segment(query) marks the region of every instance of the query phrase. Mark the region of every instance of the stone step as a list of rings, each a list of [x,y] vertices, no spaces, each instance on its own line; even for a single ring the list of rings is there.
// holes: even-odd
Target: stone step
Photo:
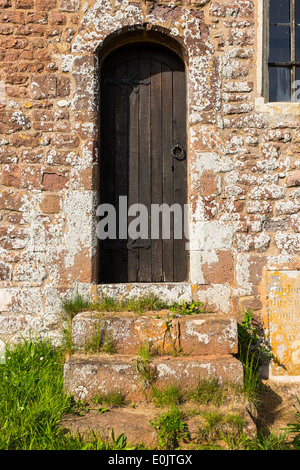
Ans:
[[[180,351],[191,356],[236,354],[238,350],[238,339],[237,322],[234,318],[218,314],[203,314],[175,317],[170,316],[170,311],[150,312],[140,315],[126,312],[118,313],[107,313],[101,314],[93,312],[84,312],[75,316],[72,323],[72,338],[75,348],[88,350],[89,345],[98,340],[104,342],[106,337],[113,343],[116,353],[123,354],[136,354],[138,350],[146,341],[150,341],[154,350],[168,354]]]
[[[127,402],[138,402],[144,400],[149,388],[149,382],[145,381],[142,364],[139,357],[131,355],[85,354],[74,354],[66,362],[64,368],[64,381],[66,393],[74,396],[75,400],[89,401],[99,393],[107,393],[121,390]],[[196,387],[200,380],[206,378],[215,378],[221,383],[226,382],[243,384],[243,366],[235,357],[229,356],[198,356],[188,357],[184,356],[172,357],[152,357],[146,372],[151,376],[150,386],[160,387],[175,382],[181,388]]]
[[[156,419],[164,411],[169,411],[168,409],[161,410],[148,403],[143,403],[134,407],[110,409],[101,413],[95,409],[84,411],[79,415],[64,415],[60,423],[60,428],[66,433],[78,434],[87,438],[87,440],[92,439],[95,435],[101,438],[105,441],[112,442],[111,435],[113,429],[115,438],[123,434],[126,436],[126,442],[129,446],[134,445],[142,444],[148,449],[157,448],[158,442],[158,435],[154,428],[150,422]],[[218,408],[219,415],[228,416],[238,416],[242,419],[243,425],[243,433],[251,439],[255,439],[257,432],[256,427],[244,403],[229,403]],[[191,404],[187,404],[187,414],[183,405],[181,408],[183,412],[186,429],[191,443],[199,441],[199,428],[203,428],[206,423],[202,414],[210,410],[209,405],[197,405],[197,414],[189,415],[188,410]],[[223,424],[223,431],[228,430],[231,436],[239,434],[240,430],[238,430],[228,424]],[[212,406],[212,412],[216,409]]]

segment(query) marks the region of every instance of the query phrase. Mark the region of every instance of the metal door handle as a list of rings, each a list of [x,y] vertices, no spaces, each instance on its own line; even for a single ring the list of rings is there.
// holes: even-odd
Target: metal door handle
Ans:
[[[177,159],[177,160],[181,161],[185,159],[186,155],[185,151],[182,145],[183,144],[177,143],[172,147],[171,152],[172,157]]]

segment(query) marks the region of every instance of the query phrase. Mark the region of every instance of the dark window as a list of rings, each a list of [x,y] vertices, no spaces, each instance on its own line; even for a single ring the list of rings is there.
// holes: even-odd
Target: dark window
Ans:
[[[269,46],[268,63],[268,97],[270,102],[276,102],[280,101],[285,102],[296,101],[300,101],[300,95],[297,91],[300,85],[300,0],[269,0],[268,42]]]

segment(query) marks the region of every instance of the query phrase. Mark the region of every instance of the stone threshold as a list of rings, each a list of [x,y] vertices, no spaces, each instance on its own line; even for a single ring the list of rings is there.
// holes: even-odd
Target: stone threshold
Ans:
[[[184,300],[190,303],[193,299],[193,284],[189,282],[167,283],[164,282],[160,283],[128,283],[106,284],[98,284],[93,286],[92,295],[94,299],[102,295],[114,298],[128,298],[139,297],[147,295],[155,295],[165,301],[174,302],[181,302]]]

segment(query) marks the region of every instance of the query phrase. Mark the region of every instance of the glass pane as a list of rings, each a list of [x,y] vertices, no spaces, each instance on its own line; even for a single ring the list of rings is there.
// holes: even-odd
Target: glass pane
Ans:
[[[299,0],[297,0],[296,3],[296,23],[299,24],[300,24],[300,4]]]
[[[269,62],[273,63],[276,62],[290,62],[290,26],[270,26],[270,36],[269,40],[270,46],[269,58]]]
[[[269,67],[269,102],[291,101],[291,96],[290,91],[291,85],[290,83],[291,71],[288,67]]]
[[[269,5],[270,3],[270,8],[269,13],[270,23],[289,23],[290,21],[290,0],[270,0]]]
[[[296,26],[296,61],[299,62],[300,62],[300,26]]]

